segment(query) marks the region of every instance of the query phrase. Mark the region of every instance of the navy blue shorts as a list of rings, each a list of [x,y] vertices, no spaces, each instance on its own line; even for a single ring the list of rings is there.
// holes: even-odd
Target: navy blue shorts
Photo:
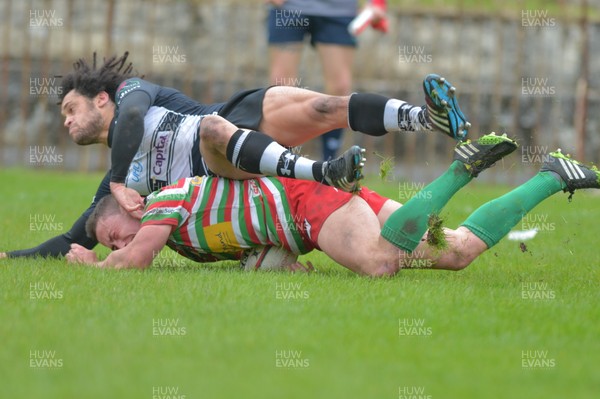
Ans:
[[[308,33],[310,36],[310,42],[312,46],[318,43],[356,47],[357,43],[356,39],[348,31],[348,26],[354,17],[333,17],[311,16],[304,15],[296,10],[288,10],[273,8],[269,11],[268,22],[268,43],[272,45],[296,42],[302,42]]]

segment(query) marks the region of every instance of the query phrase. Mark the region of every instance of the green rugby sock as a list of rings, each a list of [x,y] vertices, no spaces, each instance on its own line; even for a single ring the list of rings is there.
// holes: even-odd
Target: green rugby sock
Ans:
[[[527,182],[504,195],[483,205],[470,215],[462,225],[467,228],[483,241],[490,248],[496,244],[529,212],[542,201],[566,187],[560,177],[552,172],[546,171],[538,173]]]
[[[473,179],[461,161],[454,161],[447,171],[415,195],[399,209],[392,213],[382,228],[381,235],[388,241],[399,248],[410,253],[417,247],[428,227],[429,215],[438,214],[454,194]]]

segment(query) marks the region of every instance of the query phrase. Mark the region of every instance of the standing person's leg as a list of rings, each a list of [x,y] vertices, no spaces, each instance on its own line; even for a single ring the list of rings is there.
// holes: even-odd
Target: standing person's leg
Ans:
[[[311,43],[315,46],[319,56],[323,72],[325,93],[337,96],[348,96],[352,91],[354,55],[357,43],[355,38],[348,31],[348,26],[352,21],[352,17],[316,17],[313,22]],[[330,131],[321,136],[324,160],[335,157],[342,143],[343,129],[339,128]]]
[[[269,61],[269,73],[271,85],[294,86],[298,75],[298,68],[300,61],[304,44],[303,41],[309,27],[304,24],[298,24],[297,17],[294,16],[295,12],[291,12],[277,8],[273,8],[269,10],[267,25]]]
[[[352,67],[355,51],[354,47],[331,44],[317,44],[316,47],[320,57],[324,75],[325,88],[325,92],[332,95],[341,96],[348,95],[352,89]],[[344,129],[338,128],[330,131],[321,136],[323,160],[326,160],[335,157],[341,146],[342,142]]]
[[[271,85],[282,86],[292,86],[297,82],[298,70],[298,65],[301,59],[303,44],[302,42],[295,43],[269,44],[269,62],[270,66],[269,79]]]

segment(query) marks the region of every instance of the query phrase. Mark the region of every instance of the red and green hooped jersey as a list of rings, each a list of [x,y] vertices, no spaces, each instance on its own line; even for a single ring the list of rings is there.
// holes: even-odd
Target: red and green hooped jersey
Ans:
[[[242,250],[261,245],[281,246],[295,253],[305,253],[311,249],[304,239],[292,212],[282,184],[277,178],[267,177],[240,181],[214,177],[194,177],[183,179],[156,192],[147,197],[146,211],[142,219],[142,225],[171,225],[172,230],[168,245],[185,256],[194,260],[203,261],[226,259],[237,259]],[[214,257],[205,255],[211,253]]]

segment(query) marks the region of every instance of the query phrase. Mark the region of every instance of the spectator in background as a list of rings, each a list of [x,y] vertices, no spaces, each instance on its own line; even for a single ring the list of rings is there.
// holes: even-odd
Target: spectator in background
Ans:
[[[358,0],[268,0],[272,6],[269,11],[268,22],[268,34],[270,73],[270,84],[297,86],[299,82],[298,77],[298,69],[302,53],[305,36],[309,35],[311,45],[317,50],[323,70],[325,87],[322,92],[332,95],[349,95],[352,90],[352,69],[357,42],[355,36],[349,32],[349,25],[357,17]],[[368,21],[374,28],[385,32],[387,27],[385,19],[385,0],[370,0],[366,7],[370,13]],[[335,129],[321,136],[324,160],[334,158],[341,145],[343,129]]]

